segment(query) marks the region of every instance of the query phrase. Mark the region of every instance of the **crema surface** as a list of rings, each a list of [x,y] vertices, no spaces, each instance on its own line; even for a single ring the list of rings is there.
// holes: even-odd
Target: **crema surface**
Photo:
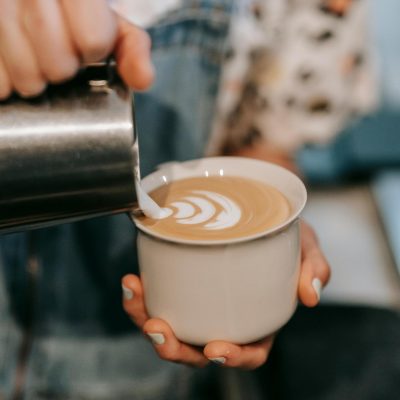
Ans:
[[[244,237],[265,231],[284,222],[290,215],[290,204],[284,195],[276,189],[261,182],[247,178],[211,176],[209,177],[199,177],[180,180],[164,185],[151,192],[150,196],[162,207],[169,211],[168,217],[161,219],[154,219],[144,216],[138,218],[139,222],[152,231],[166,237],[172,237],[190,240],[219,240]]]

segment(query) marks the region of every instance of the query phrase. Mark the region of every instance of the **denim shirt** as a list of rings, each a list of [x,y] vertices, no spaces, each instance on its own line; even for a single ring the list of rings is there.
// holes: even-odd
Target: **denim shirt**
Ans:
[[[0,399],[5,400],[17,398],[27,400],[56,399],[192,399],[201,398],[199,390],[194,394],[193,384],[204,389],[203,381],[208,379],[208,370],[197,370],[160,360],[151,346],[125,314],[121,305],[121,277],[128,273],[137,272],[134,226],[124,214],[0,237]],[[151,90],[135,97],[142,163],[142,172],[145,176],[161,162],[190,159],[202,156],[209,134],[225,39],[229,23],[230,4],[228,0],[185,1],[182,8],[170,14],[149,30],[153,40],[153,57],[157,71],[157,79]]]

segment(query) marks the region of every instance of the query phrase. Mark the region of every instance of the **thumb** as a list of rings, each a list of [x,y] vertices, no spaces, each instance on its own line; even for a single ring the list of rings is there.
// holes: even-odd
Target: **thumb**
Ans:
[[[153,82],[154,78],[154,68],[151,59],[151,40],[147,32],[132,24],[120,16],[117,16],[118,28],[118,35],[114,52],[117,63],[119,74],[126,84],[133,89],[140,90],[145,90],[149,88]]]

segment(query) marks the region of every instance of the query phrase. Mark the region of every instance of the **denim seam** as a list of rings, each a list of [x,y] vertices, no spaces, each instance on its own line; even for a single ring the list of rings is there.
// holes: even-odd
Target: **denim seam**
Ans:
[[[202,10],[196,9],[192,9],[190,10],[185,10],[182,14],[184,15],[174,15],[175,13],[170,14],[158,21],[154,25],[151,29],[155,29],[160,28],[182,22],[194,20],[199,21],[199,20],[206,21],[211,25],[221,24],[221,26],[225,26],[229,25],[231,15],[229,11],[224,12],[224,11],[219,10],[218,13],[213,13]]]
[[[223,45],[221,45],[221,49],[216,48],[214,51],[205,49],[198,45],[190,44],[186,44],[185,49],[201,51],[201,54],[206,58],[208,62],[216,66],[220,66],[223,61]],[[171,43],[173,44],[163,45],[159,47],[155,47],[153,50],[157,51],[159,53],[163,53],[172,50],[182,50],[182,45],[179,43]]]
[[[186,15],[183,17],[176,18],[174,21],[170,20],[161,22],[150,28],[149,32],[154,35],[155,39],[153,42],[153,50],[169,50],[178,49],[183,46],[192,50],[198,48],[207,56],[212,58],[214,63],[221,64],[223,57],[224,50],[226,46],[226,39],[229,28],[230,19],[228,14],[225,18],[221,18],[218,25],[210,23],[206,13],[193,10],[190,16]],[[157,40],[159,34],[160,34],[159,30],[172,28],[174,24],[178,24],[191,23],[202,23],[207,22],[207,26],[212,32],[205,34],[199,34],[185,38],[184,34],[175,35],[168,41],[161,41]],[[185,28],[181,28],[183,33]]]

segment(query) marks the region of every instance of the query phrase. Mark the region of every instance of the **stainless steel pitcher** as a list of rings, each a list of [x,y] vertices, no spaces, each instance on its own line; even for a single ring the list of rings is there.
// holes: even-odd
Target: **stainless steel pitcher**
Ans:
[[[114,67],[108,64],[99,64],[83,69],[74,80],[65,84],[49,87],[45,94],[36,99],[28,101],[15,97],[0,104],[0,233],[7,233],[114,213],[129,212],[136,204],[136,195],[134,181],[134,169],[138,159],[138,151],[132,95],[116,74]]]

